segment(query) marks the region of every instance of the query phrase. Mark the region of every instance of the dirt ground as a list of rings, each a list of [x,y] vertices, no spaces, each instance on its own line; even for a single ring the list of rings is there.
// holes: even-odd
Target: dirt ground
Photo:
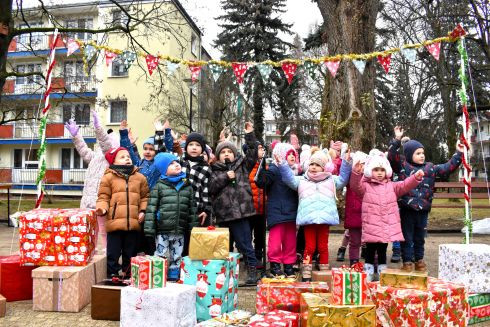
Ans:
[[[0,326],[25,327],[33,326],[38,327],[50,326],[51,327],[74,326],[81,327],[96,326],[119,326],[119,322],[92,320],[90,316],[90,304],[80,312],[76,313],[40,312],[36,312],[32,310],[32,301],[7,302],[7,313],[5,318],[0,318]],[[438,249],[440,244],[453,243],[461,243],[463,239],[463,235],[459,233],[453,234],[429,234],[426,240],[426,258],[430,276],[437,276],[438,272]],[[8,255],[12,252],[18,251],[17,234],[13,228],[9,228],[2,224],[0,227],[0,255]],[[256,291],[255,287],[243,287],[239,289],[239,308],[248,311],[255,312],[255,295]],[[331,234],[329,243],[330,249],[331,266],[336,267],[341,266],[343,263],[331,260],[335,258],[337,249],[341,242],[342,234]],[[472,243],[481,243],[490,244],[490,235],[479,236],[475,235]],[[397,264],[388,264],[393,267],[397,267]],[[246,277],[243,273],[240,278]],[[391,248],[389,254],[391,257]]]

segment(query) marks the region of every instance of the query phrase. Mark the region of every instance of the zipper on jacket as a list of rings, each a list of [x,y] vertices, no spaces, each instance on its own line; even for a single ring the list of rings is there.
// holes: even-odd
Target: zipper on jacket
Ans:
[[[117,203],[115,203],[112,216],[112,220],[116,219],[115,218],[115,215],[117,207]]]
[[[179,227],[180,217],[180,191],[176,189],[177,193],[177,215],[176,219],[177,225],[177,231]]]
[[[127,176],[126,181],[126,192],[127,210],[127,229],[129,232],[130,228],[130,216],[129,218],[130,212],[129,193],[128,186],[129,176]]]

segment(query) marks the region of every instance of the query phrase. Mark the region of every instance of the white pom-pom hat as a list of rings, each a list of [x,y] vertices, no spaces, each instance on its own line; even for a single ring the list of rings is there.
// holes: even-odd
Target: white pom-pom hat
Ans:
[[[367,160],[364,169],[364,176],[368,178],[372,178],[372,170],[376,168],[383,168],[386,172],[386,176],[389,180],[392,177],[393,173],[393,171],[388,160],[385,155],[385,154],[376,149],[370,151],[370,155]]]

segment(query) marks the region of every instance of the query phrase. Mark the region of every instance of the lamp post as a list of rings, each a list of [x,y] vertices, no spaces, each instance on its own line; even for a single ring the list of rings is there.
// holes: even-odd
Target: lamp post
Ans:
[[[193,109],[192,105],[193,101],[193,96],[192,91],[193,83],[192,79],[188,78],[183,80],[189,87],[190,96],[190,100],[189,119],[190,131],[192,134],[193,130],[192,124],[193,122]]]

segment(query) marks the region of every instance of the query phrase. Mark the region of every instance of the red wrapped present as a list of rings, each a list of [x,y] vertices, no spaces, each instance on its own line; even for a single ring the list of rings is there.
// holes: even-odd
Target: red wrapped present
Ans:
[[[150,258],[143,256],[137,256],[132,258],[131,259],[131,285],[138,288],[142,290],[145,290],[153,287],[151,285],[152,279],[152,261]]]
[[[256,314],[265,314],[275,309],[300,313],[300,295],[303,293],[326,293],[330,291],[329,284],[324,282],[295,282],[295,279],[277,279],[263,278],[261,282],[257,285],[256,308]]]
[[[346,267],[332,269],[332,304],[343,305],[363,305],[367,303],[368,296],[367,283],[367,275],[363,270],[363,264],[355,265],[350,268]]]
[[[468,295],[464,285],[448,282],[434,278],[429,277],[427,290],[405,289],[396,288],[388,286],[381,286],[378,282],[369,284],[376,306],[384,312],[386,317],[391,322],[394,327],[403,326],[466,326],[469,318],[469,312]]]
[[[31,275],[32,270],[36,268],[36,266],[21,266],[20,261],[20,255],[13,255],[11,256],[0,256],[0,293],[9,301],[14,301],[29,300],[33,298],[33,281]]]
[[[82,266],[87,265],[94,252],[95,247],[97,222],[94,210],[88,209],[34,209],[20,216],[19,221],[19,234],[21,258],[21,264],[27,264],[61,266]]]
[[[265,316],[256,315],[252,317],[250,323],[246,326],[253,327],[299,327],[299,317],[300,317],[299,313],[295,313],[287,311],[279,310],[274,310],[269,312]]]

